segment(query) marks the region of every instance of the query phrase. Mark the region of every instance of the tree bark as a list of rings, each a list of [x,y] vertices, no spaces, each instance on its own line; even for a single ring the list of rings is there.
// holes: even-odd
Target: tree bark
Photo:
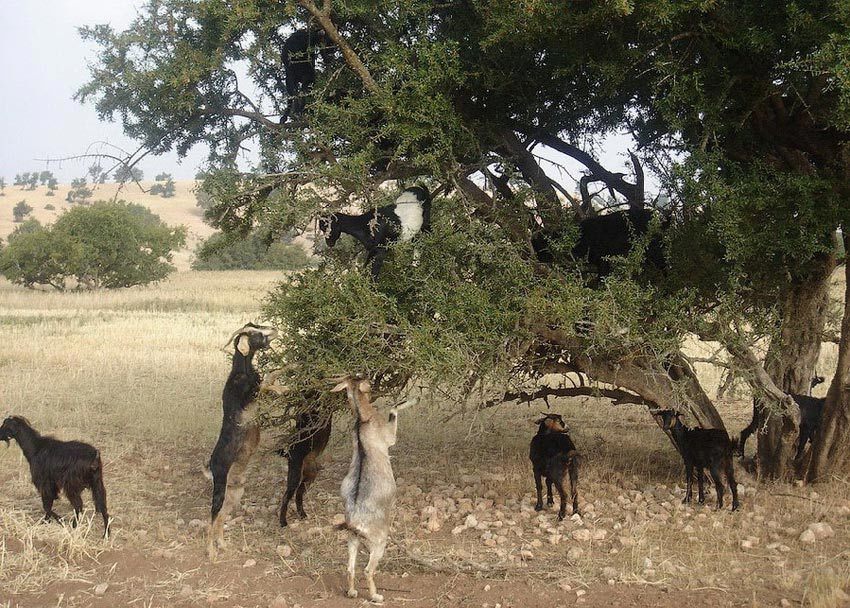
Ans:
[[[812,262],[812,271],[806,280],[794,286],[786,296],[782,306],[782,317],[779,337],[769,347],[764,366],[766,371],[776,385],[786,393],[808,394],[819,356],[828,302],[829,278],[835,266],[835,258],[831,255],[825,255]],[[794,476],[793,460],[794,446],[799,434],[799,415],[773,403],[766,403],[764,398],[758,397],[754,405],[759,412],[759,420],[764,421],[763,429],[758,429],[757,463],[760,477],[774,479],[789,479]]]
[[[837,368],[829,388],[820,426],[813,439],[811,459],[806,474],[806,479],[811,482],[822,480],[835,473],[845,473],[848,469],[848,456],[850,456],[850,289],[846,288],[850,281],[850,266],[845,260],[845,303],[840,338]],[[845,234],[844,239],[845,249],[850,245],[850,235]]]

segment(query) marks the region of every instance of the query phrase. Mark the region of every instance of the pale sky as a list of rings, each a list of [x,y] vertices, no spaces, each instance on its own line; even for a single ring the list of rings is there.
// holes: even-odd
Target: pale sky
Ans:
[[[0,64],[2,71],[0,82],[0,175],[10,185],[16,173],[49,169],[64,183],[84,175],[95,160],[89,159],[47,163],[34,160],[42,158],[60,159],[98,150],[98,142],[106,142],[131,151],[138,146],[123,135],[120,124],[99,122],[93,105],[82,105],[72,99],[73,94],[89,77],[87,63],[95,57],[94,47],[81,41],[77,31],[78,26],[107,23],[119,30],[127,27],[136,15],[136,7],[144,5],[144,0],[0,0]],[[177,179],[192,179],[206,157],[206,150],[196,146],[182,162],[175,153],[157,157],[147,157],[140,164],[147,180],[162,171],[170,173]],[[606,141],[598,159],[610,170],[631,172],[625,150],[632,144],[626,136],[615,136]],[[549,150],[543,154],[564,164],[576,179],[581,175],[581,166]],[[558,180],[558,171],[544,163],[544,169]],[[651,175],[647,175],[647,187],[650,191],[657,188]]]
[[[0,174],[10,185],[16,173],[49,169],[63,182],[85,175],[87,168],[95,162],[91,159],[47,164],[33,159],[40,158],[62,158],[86,153],[92,144],[102,140],[130,151],[138,146],[123,135],[120,124],[100,122],[92,104],[82,105],[72,99],[73,94],[88,78],[87,62],[95,56],[93,47],[83,42],[76,31],[78,26],[108,23],[117,29],[124,29],[136,15],[136,7],[145,4],[140,0],[0,0],[0,164]],[[180,164],[176,154],[146,158],[139,164],[148,180],[161,171],[172,173],[176,179],[192,179],[205,157],[205,150],[195,149]]]

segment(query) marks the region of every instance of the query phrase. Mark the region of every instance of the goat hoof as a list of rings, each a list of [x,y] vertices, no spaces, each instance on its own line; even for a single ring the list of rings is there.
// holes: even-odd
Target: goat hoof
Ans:
[[[543,508],[542,504],[536,504],[534,508],[536,512],[537,511],[542,511],[543,509]]]
[[[298,514],[300,519],[305,520],[303,519],[307,519],[308,516],[307,515],[305,512],[302,512]]]
[[[349,589],[346,593],[346,596],[350,598],[357,598],[358,594],[357,590],[352,588],[353,589]]]
[[[565,515],[560,513],[559,513],[557,518],[559,522],[563,520],[565,517]]]
[[[739,504],[733,504],[732,507],[732,511],[738,511],[740,506]]]
[[[280,527],[283,528],[287,527],[288,526],[288,522],[285,520],[280,520]]]

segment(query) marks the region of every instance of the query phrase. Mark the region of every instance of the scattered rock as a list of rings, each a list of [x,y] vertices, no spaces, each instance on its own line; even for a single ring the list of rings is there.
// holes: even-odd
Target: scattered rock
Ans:
[[[186,584],[181,587],[181,589],[179,593],[181,597],[186,598],[190,597],[193,593],[193,589],[190,585]]]
[[[801,533],[799,537],[799,541],[805,543],[815,543],[816,539],[815,533],[811,529],[807,529]]]
[[[618,575],[618,571],[614,568],[609,566],[602,569],[602,576],[607,579],[616,579]]]
[[[813,523],[808,526],[808,530],[810,530],[818,540],[826,538],[833,537],[835,534],[833,530],[830,525],[824,522],[817,523]]]
[[[286,599],[282,595],[278,595],[269,605],[269,608],[289,608],[289,605]]]
[[[579,589],[580,590],[576,590],[576,595],[577,597],[581,597],[585,595],[587,593],[585,590]]]
[[[105,582],[104,583],[98,584],[94,589],[94,594],[97,596],[103,596],[106,592],[109,586],[109,584]]]
[[[244,562],[244,563],[242,567],[245,568],[250,568],[256,566],[257,563],[255,559],[249,559]]]
[[[285,544],[281,544],[276,547],[276,551],[277,555],[283,559],[287,559],[291,556],[293,551],[290,545]]]
[[[467,528],[474,528],[478,525],[478,521],[476,517],[472,514],[469,514],[466,518],[464,524]]]
[[[335,527],[340,526],[345,523],[345,517],[343,514],[339,513],[333,516],[332,521],[332,525]]]
[[[189,527],[194,530],[198,530],[206,528],[206,523],[199,519],[193,519],[189,521]]]
[[[580,541],[588,541],[591,539],[592,535],[591,531],[586,529],[573,530],[572,535],[573,539]]]
[[[603,529],[597,529],[593,531],[592,536],[593,540],[595,540],[599,541],[604,540],[607,536],[607,530]]]
[[[582,556],[584,552],[582,548],[578,547],[571,547],[567,552],[567,558],[572,561],[578,560]]]
[[[785,598],[780,599],[780,604],[782,608],[788,608],[792,605],[790,601]]]
[[[453,535],[457,535],[461,533],[467,529],[465,525],[461,525],[454,527],[451,532]]]

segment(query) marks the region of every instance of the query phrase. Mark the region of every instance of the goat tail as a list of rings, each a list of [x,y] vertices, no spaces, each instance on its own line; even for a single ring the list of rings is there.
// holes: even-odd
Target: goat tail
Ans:
[[[108,538],[110,525],[107,507],[107,500],[105,487],[103,479],[103,471],[102,462],[98,453],[97,459],[92,463],[92,471],[91,486],[92,496],[96,512],[102,516],[104,521],[104,538]]]

